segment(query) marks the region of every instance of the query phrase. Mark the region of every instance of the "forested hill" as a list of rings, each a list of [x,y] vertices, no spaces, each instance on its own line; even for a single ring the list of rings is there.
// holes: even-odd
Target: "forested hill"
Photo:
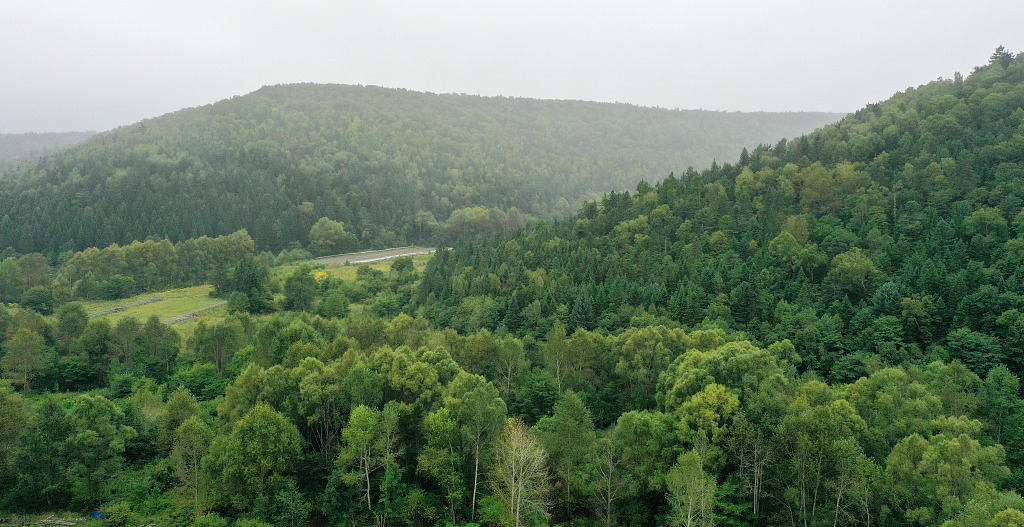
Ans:
[[[743,152],[737,163],[670,177],[653,186],[641,182],[635,193],[615,192],[585,205],[573,221],[543,224],[510,239],[465,242],[433,259],[422,284],[420,302],[437,323],[471,331],[481,327],[539,336],[561,321],[570,333],[577,328],[614,331],[645,324],[723,325],[765,344],[790,339],[802,359],[801,368],[836,382],[855,379],[880,366],[957,359],[982,376],[1001,362],[1020,373],[1024,361],[1024,57],[1000,52],[966,79],[939,80],[896,95],[801,139]]]
[[[96,132],[63,132],[55,133],[0,134],[0,171],[6,170],[18,163],[34,156],[39,156],[62,147],[70,146],[81,142],[93,136]]]
[[[490,232],[521,223],[526,215],[542,218],[570,214],[574,203],[610,190],[631,188],[641,179],[658,178],[691,165],[704,167],[747,146],[802,134],[840,118],[836,113],[737,113],[667,110],[617,104],[432,94],[374,87],[300,84],[265,87],[248,95],[174,113],[104,133],[75,148],[50,155],[13,173],[0,187],[0,247],[52,253],[77,248],[127,242],[153,235],[179,240],[247,229],[260,247],[271,249],[307,244],[310,228],[321,217],[343,222],[356,239],[338,249],[431,242],[448,227],[451,235],[472,230]]]
[[[633,445],[655,445],[656,430],[674,430],[680,456],[676,464],[651,462],[640,473],[667,475],[646,488],[667,490],[675,520],[711,517],[725,525],[831,525],[1010,526],[1024,520],[1024,410],[1020,380],[1024,359],[1024,59],[999,49],[984,68],[899,93],[802,139],[742,153],[736,163],[638,185],[635,193],[616,192],[586,204],[572,221],[538,225],[517,235],[463,242],[435,256],[426,269],[413,306],[438,326],[536,342],[551,386],[578,394],[601,427],[608,422]],[[741,340],[709,352],[693,341],[674,346],[670,332],[723,332]],[[618,510],[653,511],[652,503],[626,498]],[[658,447],[634,459],[653,460],[665,449]],[[554,517],[567,523],[574,518],[568,506]],[[503,358],[497,358],[492,371],[504,372]]]

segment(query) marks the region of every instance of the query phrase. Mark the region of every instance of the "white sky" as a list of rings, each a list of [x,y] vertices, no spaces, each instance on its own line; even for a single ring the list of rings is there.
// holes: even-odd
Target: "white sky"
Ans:
[[[757,111],[813,110],[846,112],[889,97],[893,93],[984,64],[998,44],[1015,53],[1024,50],[1024,3],[1020,0],[794,0],[754,1],[719,0],[541,1],[264,0],[0,0],[0,133],[106,129],[249,92],[271,83],[312,82],[379,85],[425,91],[622,102],[670,108]]]

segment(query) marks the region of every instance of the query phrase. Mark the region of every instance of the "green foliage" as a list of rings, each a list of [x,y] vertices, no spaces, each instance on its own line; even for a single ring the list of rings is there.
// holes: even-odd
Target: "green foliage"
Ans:
[[[250,311],[250,304],[248,296],[244,293],[240,291],[233,291],[228,296],[228,300],[227,309],[230,314],[240,313],[246,313]]]
[[[966,504],[980,493],[992,490],[992,486],[1009,473],[1003,463],[1003,450],[1001,446],[985,447],[965,434],[957,436],[942,434],[926,439],[915,434],[900,441],[886,460],[886,476],[891,485],[893,496],[892,501],[908,521],[926,524],[952,517],[961,511]]]
[[[190,526],[193,527],[228,527],[229,523],[229,520],[215,513],[208,513],[197,517]]]
[[[374,489],[382,485],[379,472],[385,473],[388,468],[396,462],[397,451],[398,415],[394,407],[390,406],[381,412],[361,405],[353,409],[347,426],[342,430],[343,445],[335,463],[338,469],[345,471],[342,479],[346,484],[361,489],[368,513],[373,511],[375,500],[373,496]]]
[[[348,316],[350,307],[349,301],[346,295],[341,290],[334,290],[325,296],[320,304],[319,309],[320,315],[329,318],[344,318]]]
[[[579,498],[591,491],[592,483],[588,469],[595,453],[597,440],[590,412],[578,395],[571,391],[566,391],[555,406],[552,416],[540,419],[535,428],[548,453],[551,464],[564,492],[556,498],[563,506],[557,508],[556,518],[564,511],[564,518],[569,519],[589,504]]]
[[[1024,417],[1018,374],[1024,363],[1024,237],[1024,196],[1019,189],[1024,59],[997,49],[991,63],[969,76],[912,89],[808,136],[746,150],[737,166],[717,164],[585,204],[574,219],[471,240],[474,229],[495,233],[518,219],[509,211],[449,200],[452,223],[442,227],[421,201],[409,232],[442,237],[464,228],[453,249],[441,249],[421,274],[410,259],[357,268],[354,281],[312,274],[305,266],[272,276],[267,266],[302,257],[301,249],[254,255],[254,241],[244,232],[214,240],[150,241],[63,254],[54,269],[40,253],[0,259],[0,297],[16,301],[35,287],[49,289],[57,300],[101,296],[104,282],[130,275],[139,288],[159,287],[198,269],[196,277],[272,310],[271,294],[283,291],[290,310],[262,316],[243,313],[186,326],[187,342],[157,319],[89,320],[81,306],[66,304],[51,319],[25,307],[0,308],[0,365],[11,380],[0,384],[0,507],[13,513],[97,509],[111,511],[110,521],[180,525],[458,525],[493,524],[1006,526],[1022,524]],[[292,217],[273,218],[277,232],[308,233],[319,216],[342,217],[359,240],[391,236],[374,229],[369,209],[354,220],[298,200]],[[134,154],[168,170],[170,159],[143,146]],[[279,181],[302,181],[282,165]]]
[[[355,248],[356,236],[349,232],[345,231],[343,222],[335,221],[322,217],[309,229],[309,244],[310,250],[315,256],[331,255],[350,251]]]
[[[488,233],[522,224],[527,216],[550,217],[571,214],[571,204],[611,189],[633,188],[641,177],[727,158],[749,142],[800,133],[838,119],[837,113],[755,113],[665,110],[617,104],[431,94],[364,86],[298,84],[265,87],[251,94],[171,114],[100,135],[79,146],[20,166],[0,184],[0,202],[7,204],[0,214],[0,247],[54,254],[69,248],[104,247],[158,235],[175,241],[227,234],[245,227],[260,246],[276,251],[301,242],[318,254],[344,252],[354,247],[395,246]],[[76,218],[67,226],[58,218]]]
[[[8,337],[3,344],[3,354],[0,358],[0,367],[6,377],[12,379],[22,386],[23,392],[28,392],[31,386],[31,381],[43,371],[47,361],[45,354],[45,343],[43,337],[28,328],[20,328]]]
[[[57,301],[51,289],[43,286],[34,286],[27,290],[22,296],[20,302],[22,306],[36,311],[43,315],[51,315],[56,307]]]
[[[315,281],[308,266],[299,266],[286,280],[284,286],[284,291],[285,295],[284,306],[285,310],[309,310],[315,298],[317,286]]]
[[[267,265],[260,261],[253,258],[250,254],[246,254],[241,259],[228,273],[228,280],[217,288],[217,294],[230,294],[234,292],[244,293],[246,302],[242,303],[242,297],[234,296],[232,308],[233,312],[242,311],[242,306],[246,305],[246,311],[253,313],[265,313],[271,310],[272,295],[270,289],[270,274]]]
[[[302,441],[297,429],[279,413],[264,404],[257,404],[238,421],[229,435],[218,437],[210,447],[210,454],[207,458],[210,470],[216,479],[217,487],[222,494],[220,500],[242,510],[250,509],[261,499],[271,496],[284,487],[287,476],[294,473],[301,455]]]
[[[672,525],[676,525],[688,527],[709,527],[715,524],[713,512],[717,485],[713,477],[703,471],[700,456],[694,452],[689,452],[681,455],[666,477],[666,485],[669,495],[669,502],[672,508],[670,519]]]

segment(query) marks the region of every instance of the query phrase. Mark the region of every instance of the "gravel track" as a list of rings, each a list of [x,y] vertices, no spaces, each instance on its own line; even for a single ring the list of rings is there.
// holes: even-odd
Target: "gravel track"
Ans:
[[[436,249],[425,247],[405,247],[374,251],[369,251],[328,256],[313,259],[316,263],[331,264],[335,263],[344,264],[360,264],[392,259],[398,257],[433,253]]]

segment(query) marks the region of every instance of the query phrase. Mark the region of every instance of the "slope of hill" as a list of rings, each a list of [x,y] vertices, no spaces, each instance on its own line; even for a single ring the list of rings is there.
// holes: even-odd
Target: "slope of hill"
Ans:
[[[671,320],[690,326],[713,321],[744,331],[762,343],[790,338],[804,360],[803,367],[835,381],[858,378],[873,363],[920,362],[936,358],[959,359],[982,375],[1001,362],[1019,371],[1024,367],[1024,258],[1024,57],[998,56],[968,77],[933,82],[870,106],[799,140],[745,152],[738,163],[671,177],[654,186],[642,182],[635,193],[610,193],[598,202],[587,203],[574,221],[539,226],[505,241],[478,240],[436,257],[428,271],[420,298],[441,326],[475,312],[478,326],[540,336],[559,320],[572,328],[618,330],[640,321]]]
[[[64,132],[60,133],[37,133],[15,134],[0,134],[0,171],[12,168],[17,164],[33,157],[37,157],[60,148],[70,146],[84,141],[93,136],[96,132]]]
[[[612,193],[585,205],[573,221],[545,224],[496,240],[475,239],[441,252],[429,263],[413,307],[440,327],[451,326],[468,333],[516,336],[537,345],[536,357],[552,385],[586,401],[597,422],[615,423],[615,435],[647,426],[630,440],[646,445],[660,425],[676,432],[680,456],[663,484],[671,490],[675,514],[720,514],[734,525],[995,525],[1024,511],[1024,405],[1019,374],[1024,370],[1024,59],[998,49],[987,66],[895,95],[800,140],[744,152],[739,162],[638,186],[635,193]],[[749,340],[706,352],[694,341],[674,349],[670,331],[723,332]],[[652,511],[666,500],[623,499],[622,511]],[[715,496],[702,505],[691,500],[702,491]],[[539,373],[521,387],[526,401]],[[485,365],[500,374],[506,358]],[[643,474],[660,473],[655,460]],[[654,524],[653,514],[637,524]]]
[[[155,234],[175,240],[247,229],[260,246],[273,249],[306,243],[310,228],[321,216],[344,222],[357,239],[350,248],[425,242],[435,238],[440,225],[460,208],[459,222],[487,230],[520,223],[524,214],[545,217],[569,214],[573,203],[693,165],[706,166],[718,158],[763,141],[804,133],[840,117],[836,114],[812,113],[754,114],[654,109],[628,105],[433,94],[372,87],[303,84],[266,87],[253,93],[198,108],[184,110],[105,133],[72,150],[53,154],[15,172],[0,188],[0,247],[47,252],[125,242]]]

